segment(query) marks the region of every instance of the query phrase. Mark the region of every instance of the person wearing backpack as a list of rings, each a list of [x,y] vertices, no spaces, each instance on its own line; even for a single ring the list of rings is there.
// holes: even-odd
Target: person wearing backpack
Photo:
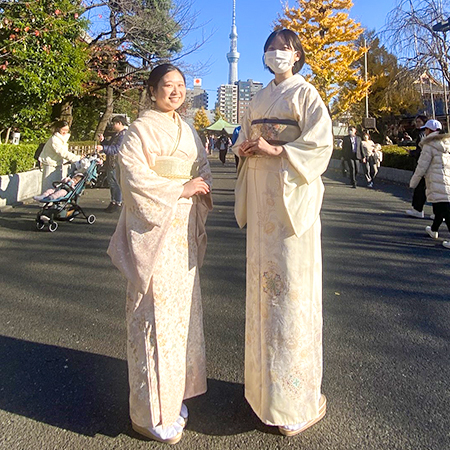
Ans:
[[[64,120],[55,122],[54,127],[54,131],[52,135],[45,144],[39,159],[42,169],[42,191],[52,188],[54,181],[59,181],[67,175],[67,170],[63,166],[64,162],[68,161],[72,163],[80,160],[81,157],[69,151],[68,146],[68,141],[70,136],[68,123]]]

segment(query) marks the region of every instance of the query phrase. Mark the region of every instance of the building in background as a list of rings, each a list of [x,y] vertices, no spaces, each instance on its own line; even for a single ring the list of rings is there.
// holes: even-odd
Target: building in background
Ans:
[[[238,66],[239,54],[237,51],[237,44],[236,11],[236,2],[233,0],[232,23],[230,37],[230,51],[227,55],[229,66],[229,71],[228,84],[223,84],[218,87],[217,96],[216,108],[218,108],[224,119],[230,123],[234,124],[241,123],[243,117],[247,109],[252,98],[263,86],[261,82],[257,82],[250,79],[246,81],[238,81]]]
[[[195,110],[203,108],[208,109],[208,94],[202,87],[202,82],[200,78],[195,78],[194,81],[193,89],[186,89],[186,100],[189,108]]]
[[[225,120],[230,123],[236,124],[238,120],[238,88],[237,84],[224,84],[219,86],[218,90],[216,107],[218,107],[220,112]]]
[[[238,93],[238,104],[237,119],[237,123],[241,123],[245,113],[249,106],[251,100],[256,93],[263,88],[263,83],[255,81],[249,79],[246,81],[237,81]]]

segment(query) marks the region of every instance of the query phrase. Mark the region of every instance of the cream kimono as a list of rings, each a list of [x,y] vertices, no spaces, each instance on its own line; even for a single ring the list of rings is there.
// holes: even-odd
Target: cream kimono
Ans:
[[[274,145],[284,145],[286,157],[271,157],[255,156],[242,158],[236,188],[235,214],[240,227],[247,225],[247,277],[245,375],[245,395],[253,409],[263,422],[270,425],[289,425],[305,422],[318,416],[322,371],[322,298],[320,220],[319,216],[324,190],[321,175],[327,168],[333,147],[331,119],[325,106],[315,88],[299,75],[295,75],[276,85],[272,82],[254,96],[233,151],[246,139],[254,139],[261,136]]]
[[[124,206],[115,232],[111,240],[108,252],[113,262],[128,280],[127,299],[128,363],[130,390],[130,415],[133,422],[142,427],[168,426],[174,423],[179,416],[182,400],[206,392],[206,373],[201,298],[198,269],[202,262],[206,244],[205,223],[208,210],[212,207],[210,195],[180,199],[184,183],[193,177],[200,176],[211,185],[211,174],[204,147],[195,132],[176,115],[177,124],[165,114],[154,111],[148,111],[129,127],[119,154],[119,159]]]

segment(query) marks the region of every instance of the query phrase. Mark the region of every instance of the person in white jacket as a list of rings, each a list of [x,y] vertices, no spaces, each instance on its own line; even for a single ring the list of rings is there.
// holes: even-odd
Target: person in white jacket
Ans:
[[[444,134],[442,130],[442,124],[438,121],[433,119],[427,121],[424,127],[425,131],[425,136],[420,144],[422,151],[415,171],[410,182],[410,187],[415,188],[419,183],[422,177],[425,177],[426,183],[426,190],[427,200],[432,203],[434,216],[434,220],[432,225],[426,227],[426,232],[434,239],[438,239],[438,231],[441,224],[445,219],[447,227],[450,233],[450,134]],[[450,241],[444,241],[443,246],[450,249]]]
[[[53,187],[52,183],[55,181],[59,181],[67,175],[63,169],[63,164],[65,161],[74,162],[79,161],[81,157],[69,151],[68,146],[68,141],[70,136],[68,123],[65,121],[57,121],[54,125],[54,130],[53,134],[46,143],[39,158],[43,169],[42,180],[42,190],[44,191]]]

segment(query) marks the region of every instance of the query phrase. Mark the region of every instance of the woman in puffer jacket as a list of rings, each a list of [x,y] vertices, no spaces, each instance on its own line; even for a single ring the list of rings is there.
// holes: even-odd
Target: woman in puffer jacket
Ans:
[[[54,125],[54,133],[46,143],[40,156],[39,157],[43,170],[42,183],[42,191],[52,188],[54,181],[59,181],[67,175],[63,169],[63,164],[65,160],[73,163],[81,159],[81,157],[69,151],[68,146],[68,140],[70,136],[69,131],[69,124],[65,121],[57,121]]]
[[[425,132],[425,136],[420,144],[422,151],[415,171],[410,182],[410,187],[415,188],[418,184],[421,178],[425,175],[427,200],[432,203],[434,213],[435,217],[432,225],[426,227],[426,231],[432,238],[437,239],[439,228],[445,218],[447,227],[450,233],[450,134],[444,134],[442,130],[442,126],[440,122],[436,120],[428,120],[424,126]],[[450,249],[450,241],[444,241],[443,246]]]

